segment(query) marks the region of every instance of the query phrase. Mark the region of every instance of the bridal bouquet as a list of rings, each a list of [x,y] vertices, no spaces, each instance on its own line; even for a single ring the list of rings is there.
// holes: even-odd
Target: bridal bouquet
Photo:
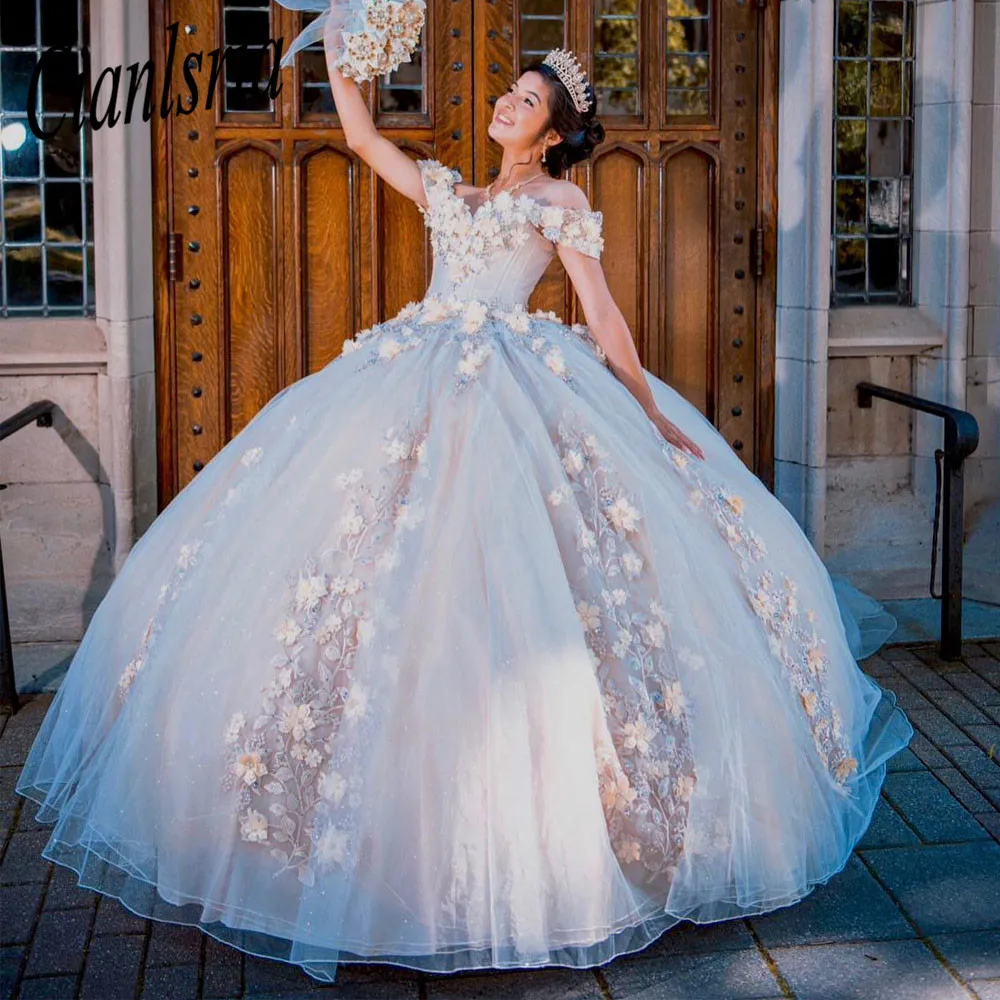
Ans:
[[[390,73],[412,57],[424,23],[426,7],[425,0],[278,0],[287,9],[317,11],[320,15],[294,39],[281,63],[283,67],[289,65],[299,50],[322,40],[332,55],[333,64],[344,76],[359,82]]]

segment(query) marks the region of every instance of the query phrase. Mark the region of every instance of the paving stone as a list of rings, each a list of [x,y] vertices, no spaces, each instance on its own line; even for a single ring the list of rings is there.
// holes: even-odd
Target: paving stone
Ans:
[[[1000,981],[994,980],[992,981],[973,981],[969,984],[975,991],[980,1000],[1000,1000]]]
[[[244,965],[245,993],[246,997],[309,991],[317,988],[320,984],[309,976],[298,966],[278,961],[271,961],[253,956],[247,956]],[[339,965],[337,969],[337,981],[339,982],[345,965]]]
[[[949,753],[954,763],[968,779],[981,789],[993,789],[1000,790],[1000,762],[996,759],[991,759],[987,753],[975,746],[950,748]]]
[[[242,996],[243,953],[206,935],[203,974],[203,997],[212,1000]]]
[[[115,934],[143,934],[148,929],[149,925],[147,920],[134,914],[116,899],[106,896],[100,896],[94,931],[94,935]]]
[[[336,986],[324,988],[330,992],[323,992],[323,984],[315,984],[321,987],[317,996],[335,998],[367,998],[371,1000],[390,1000],[412,998],[418,995],[420,978],[414,970],[389,965],[351,962],[342,964],[337,969]],[[585,974],[579,970],[550,970],[536,970],[544,974],[559,971],[570,971],[577,975],[593,975],[589,971]],[[495,972],[495,976],[500,980],[506,976],[506,972]],[[468,978],[479,978],[473,972]]]
[[[858,859],[852,856],[844,870],[833,877],[827,884],[818,886],[798,904],[780,909],[768,915],[750,918],[750,923],[766,947],[879,939],[901,939],[916,936],[890,898]]]
[[[880,656],[876,654],[860,662],[860,666],[865,673],[871,677],[878,679],[890,678],[895,676],[895,669],[892,663],[884,659]]]
[[[858,845],[861,849],[873,847],[906,846],[918,844],[922,841],[884,798],[880,798],[875,810],[872,821]]]
[[[928,842],[956,842],[986,838],[988,834],[974,818],[936,777],[934,773],[925,771],[892,774],[885,777],[884,792],[915,830]]]
[[[141,936],[120,936],[97,937],[91,942],[86,959],[81,994],[82,1000],[129,1000],[138,995],[144,941]]]
[[[884,684],[896,695],[898,704],[908,713],[915,710],[933,710],[936,702],[932,702],[920,691],[906,679],[898,675],[885,679]]]
[[[913,725],[917,728],[937,746],[948,748],[953,746],[971,744],[971,738],[937,709],[911,711],[907,713]]]
[[[991,805],[956,768],[942,768],[934,771],[934,775],[945,784],[954,797],[970,812],[975,813],[990,811]]]
[[[83,964],[85,949],[92,921],[91,912],[80,910],[43,912],[34,935],[26,971],[26,975],[77,974]]]
[[[1000,706],[1000,691],[973,670],[949,676],[950,682],[961,691],[979,707]]]
[[[945,713],[952,721],[962,727],[970,725],[988,725],[990,721],[975,704],[959,691],[936,691],[933,696],[933,706]]]
[[[862,855],[924,934],[1000,929],[1000,846],[993,839],[974,843],[867,850]]]
[[[745,950],[755,947],[754,938],[742,918],[725,921],[700,925],[685,920],[667,931],[640,952],[635,953],[635,957],[654,958],[658,956],[712,951]]]
[[[19,807],[17,812],[16,827],[17,832],[28,832],[47,831],[50,835],[52,828],[52,823],[46,824],[38,821],[36,817],[39,807],[34,801],[22,798],[18,796]]]
[[[937,674],[946,674],[965,669],[964,660],[947,660],[941,658],[938,644],[930,644],[920,647],[915,647],[914,651],[919,659]]]
[[[269,1000],[299,1000],[303,998],[349,998],[353,1000],[405,1000],[418,997],[420,979],[417,971],[387,964],[376,964],[358,961],[341,961],[336,970],[336,983],[332,984],[315,980],[296,966],[276,961],[270,962],[247,955],[246,964],[251,967],[247,976],[245,997],[265,997]],[[485,971],[428,977],[428,981],[435,980],[447,982],[494,977],[502,979],[509,973]],[[554,970],[540,970],[545,974]]]
[[[973,740],[989,754],[992,753],[995,758],[1000,754],[1000,726],[991,724],[989,725],[969,725],[965,727],[968,734],[972,736]]]
[[[2,845],[13,831],[17,814],[11,809],[0,809],[0,845]]]
[[[726,952],[664,956],[650,961],[639,957],[623,957],[603,966],[602,970],[615,1000],[691,1000],[695,998],[725,998],[729,1000],[745,1000],[770,997],[780,994],[780,987],[757,949]],[[437,995],[429,991],[429,1000],[433,1000]]]
[[[1000,688],[1000,662],[992,658],[970,658],[966,661],[969,668],[985,680],[995,688]]]
[[[23,765],[48,706],[52,700],[51,696],[35,698],[25,702],[19,710],[8,722],[3,731],[3,738],[0,742],[0,766],[14,765],[19,766]]]
[[[955,934],[935,934],[931,939],[952,966],[965,979],[1000,979],[1000,931],[990,931]]]
[[[1000,813],[995,811],[988,813],[982,813],[976,815],[977,820],[990,832],[994,839],[1000,842]]]
[[[77,980],[75,976],[54,976],[56,977],[25,978],[22,982],[19,992],[19,1000],[75,1000],[77,993]]]
[[[935,691],[947,691],[952,689],[947,679],[941,674],[918,662],[904,661],[896,664],[897,670],[907,680],[924,693]]]
[[[76,872],[61,865],[56,865],[47,889],[45,901],[45,910],[84,908],[92,908],[96,906],[98,896],[93,892],[80,887]]]
[[[0,770],[0,807],[14,809],[23,800],[16,794],[15,789],[17,778],[20,773],[21,768],[17,766],[2,766]]]
[[[427,1000],[469,1000],[473,998],[485,1000],[600,1000],[602,994],[597,979],[590,971],[563,969],[542,969],[526,971],[510,971],[492,975],[471,975],[458,978],[451,976],[437,976],[427,979]]]
[[[41,883],[0,888],[0,945],[27,943],[30,938],[41,903],[44,887]]]
[[[25,963],[26,955],[26,948],[22,946],[10,946],[0,948],[0,996],[5,1000],[13,995],[14,986],[21,973]]]
[[[923,770],[926,765],[913,752],[909,747],[904,748],[887,761],[887,772],[892,773],[903,771]]]
[[[198,1000],[198,965],[182,965],[180,966],[161,967],[146,970],[141,1000]]]
[[[905,661],[912,662],[918,661],[918,658],[914,652],[912,647],[902,646],[888,646],[880,649],[878,655],[883,659],[894,664]]]
[[[22,981],[18,996],[20,1000],[75,1000],[77,993],[77,980],[75,976],[54,976],[56,977],[26,978]]]
[[[776,949],[770,954],[799,1000],[930,1000],[968,1000],[968,995],[922,943],[914,941],[895,941]]]
[[[951,766],[951,762],[921,733],[915,732],[909,744],[909,748],[927,767],[932,768]]]
[[[40,855],[50,836],[44,832],[33,833],[15,833],[10,839],[0,867],[0,884],[17,884],[33,882],[46,882],[49,877],[51,864]]]
[[[158,921],[153,921],[146,962],[147,967],[188,964],[197,964],[199,960],[203,933],[194,927],[171,924]]]

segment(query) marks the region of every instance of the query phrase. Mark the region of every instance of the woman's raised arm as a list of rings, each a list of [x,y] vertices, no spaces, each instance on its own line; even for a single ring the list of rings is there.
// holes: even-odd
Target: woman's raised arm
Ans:
[[[370,166],[374,172],[396,190],[422,207],[426,207],[426,198],[419,169],[414,161],[378,132],[373,122],[364,99],[356,83],[343,75],[333,64],[331,31],[328,27],[325,43],[327,67],[336,108],[348,147]]]

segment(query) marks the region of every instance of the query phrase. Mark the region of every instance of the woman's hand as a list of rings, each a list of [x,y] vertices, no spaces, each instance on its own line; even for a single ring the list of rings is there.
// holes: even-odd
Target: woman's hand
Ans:
[[[683,450],[696,457],[703,460],[705,456],[700,447],[657,409],[650,415],[650,419],[668,442],[678,448]]]

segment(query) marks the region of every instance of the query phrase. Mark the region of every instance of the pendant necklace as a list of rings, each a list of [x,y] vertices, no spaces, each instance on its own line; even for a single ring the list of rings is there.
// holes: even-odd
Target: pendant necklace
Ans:
[[[511,195],[516,191],[535,180],[539,177],[543,176],[543,172],[539,172],[526,179],[519,182],[499,193],[506,193]],[[493,186],[495,182],[490,182],[486,188],[486,198],[484,202],[493,202]]]

